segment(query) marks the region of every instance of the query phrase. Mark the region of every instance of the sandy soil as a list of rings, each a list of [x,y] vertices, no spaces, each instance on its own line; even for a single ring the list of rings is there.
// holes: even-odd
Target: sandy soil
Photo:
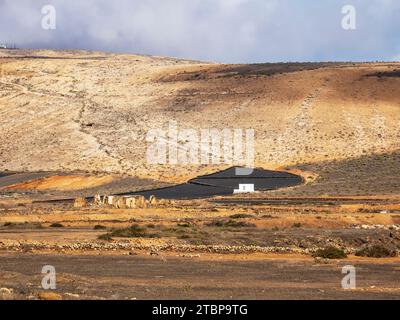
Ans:
[[[65,191],[78,190],[97,187],[106,184],[110,183],[114,180],[112,176],[95,177],[96,176],[51,176],[49,177],[32,180],[19,184],[16,184],[5,187],[4,190],[49,190],[53,189],[61,191]]]
[[[397,261],[380,264],[358,261],[333,262],[329,264],[321,265],[310,260],[300,259],[286,259],[278,256],[274,259],[252,260],[197,260],[192,258],[123,256],[104,256],[26,255],[1,254],[0,258],[2,262],[0,277],[2,285],[12,288],[15,296],[34,299],[44,291],[40,288],[41,276],[40,271],[44,264],[56,267],[57,277],[57,289],[53,291],[64,299],[274,299],[400,299],[400,289],[397,284],[399,270]],[[341,288],[342,273],[340,268],[349,263],[354,264],[359,271],[357,280],[358,288],[354,290],[345,290]]]

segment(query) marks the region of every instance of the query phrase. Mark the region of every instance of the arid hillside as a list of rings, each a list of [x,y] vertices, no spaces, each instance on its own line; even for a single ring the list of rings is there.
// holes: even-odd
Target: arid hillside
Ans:
[[[255,129],[255,165],[269,169],[290,167],[299,169],[326,168],[325,163],[353,161],[374,155],[396,154],[400,147],[400,63],[379,63],[353,64],[349,63],[299,64],[224,65],[146,56],[108,54],[96,52],[68,51],[44,51],[0,50],[0,171],[72,171],[76,170],[130,174],[139,177],[167,181],[180,181],[227,166],[186,166],[150,165],[146,159],[146,135],[149,129],[159,128],[166,130],[170,120],[175,120],[181,129],[228,128]],[[389,175],[399,170],[397,155],[392,168],[384,168]]]
[[[400,63],[312,63],[225,65],[147,56],[106,54],[101,52],[0,50],[0,299],[179,299],[184,298],[205,299],[399,299],[400,204]],[[173,121],[179,130],[191,129],[195,136],[205,129],[254,129],[255,169],[253,176],[238,177],[234,164],[155,165],[148,161],[148,133],[157,130],[167,131]],[[343,266],[357,266],[357,288],[350,290],[342,288]],[[57,289],[45,290],[41,271],[46,264],[57,269]],[[190,137],[172,140],[165,137],[160,140],[183,150]],[[243,186],[254,187],[254,193],[237,193]]]

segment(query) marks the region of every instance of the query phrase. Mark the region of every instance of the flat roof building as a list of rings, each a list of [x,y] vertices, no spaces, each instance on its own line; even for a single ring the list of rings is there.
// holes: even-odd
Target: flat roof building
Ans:
[[[239,188],[238,189],[234,189],[234,193],[254,193],[255,191],[254,184],[239,184]]]

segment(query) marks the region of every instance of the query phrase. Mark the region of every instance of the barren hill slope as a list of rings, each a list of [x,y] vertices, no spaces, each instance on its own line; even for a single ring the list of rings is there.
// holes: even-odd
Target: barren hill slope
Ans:
[[[322,163],[339,160],[345,161],[362,157],[396,152],[400,147],[400,63],[333,64],[289,64],[223,65],[145,56],[108,54],[96,52],[62,51],[11,51],[1,50],[0,55],[0,170],[32,171],[43,170],[121,172],[147,178],[179,181],[217,169],[210,166],[185,166],[149,165],[146,160],[146,133],[153,128],[167,129],[169,120],[176,120],[179,128],[250,128],[255,130],[256,165],[269,169],[314,163]]]

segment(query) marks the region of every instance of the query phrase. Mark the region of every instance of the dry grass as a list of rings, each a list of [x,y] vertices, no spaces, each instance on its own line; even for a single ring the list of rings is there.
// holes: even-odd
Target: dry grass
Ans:
[[[319,163],[312,163],[295,166],[299,170],[318,172],[319,176],[314,182],[288,190],[279,190],[272,193],[276,195],[283,194],[293,196],[321,196],[325,195],[336,196],[351,196],[384,195],[398,195],[400,188],[400,158],[400,152],[394,152],[377,155],[367,155],[354,159],[338,161],[326,161]]]

